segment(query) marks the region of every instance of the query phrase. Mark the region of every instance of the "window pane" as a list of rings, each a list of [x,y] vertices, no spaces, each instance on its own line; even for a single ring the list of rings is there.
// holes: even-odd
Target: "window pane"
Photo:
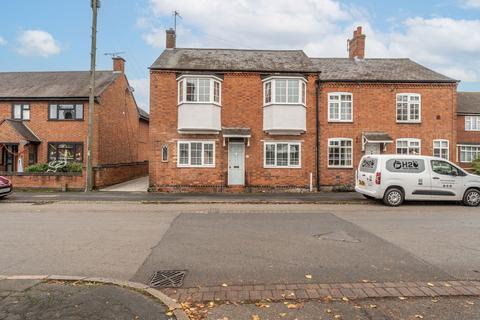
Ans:
[[[188,165],[189,161],[189,144],[187,143],[180,143],[179,146],[180,149],[179,154],[179,164],[184,165]]]
[[[265,155],[265,164],[268,166],[274,166],[275,164],[275,144],[266,144],[265,147],[266,148]]]
[[[48,157],[49,161],[53,161],[57,160],[57,149],[55,144],[49,144],[48,147]]]
[[[23,119],[26,120],[30,120],[30,106],[28,105],[24,105],[23,108]]]
[[[21,119],[21,110],[22,106],[20,105],[14,105],[14,110],[13,115],[14,119]]]
[[[79,104],[75,106],[75,119],[81,119],[79,120],[83,119],[83,105],[81,104]]]
[[[184,80],[181,80],[179,83],[178,93],[179,95],[179,102],[183,102],[183,97],[184,91],[183,93],[184,89],[183,87],[184,85]]]
[[[275,80],[275,102],[278,103],[285,103],[287,100],[286,96],[287,96],[286,80]]]
[[[83,145],[81,144],[77,144],[75,147],[75,161],[77,162],[81,162],[83,159]]]
[[[165,144],[162,148],[162,161],[168,161],[168,146],[166,145]]]
[[[342,100],[341,104],[340,117],[341,120],[351,120],[352,118],[352,106],[351,102],[343,102]]]
[[[220,103],[220,83],[216,81],[214,83],[214,102],[219,103]]]
[[[266,104],[271,102],[271,82],[266,82],[265,85],[265,102]]]
[[[214,153],[213,151],[214,147],[213,143],[205,143],[204,146],[204,165],[211,165],[215,162],[213,162],[214,158]]]
[[[198,82],[198,101],[201,102],[209,102],[210,100],[210,79],[199,79]]]
[[[277,144],[277,166],[287,166],[288,164],[288,144]]]
[[[302,84],[302,93],[301,91],[302,97],[302,103],[305,104],[306,104],[306,85],[303,81]]]
[[[299,81],[297,80],[289,80],[287,81],[288,85],[288,103],[298,103],[299,101]]]
[[[290,165],[293,166],[297,166],[299,165],[300,147],[298,144],[291,144],[290,147]]]
[[[197,101],[196,92],[196,86],[197,84],[195,79],[188,79],[186,83],[186,101],[191,102],[193,102]]]
[[[202,165],[202,143],[191,143],[190,162],[191,165]]]
[[[57,117],[57,105],[50,105],[50,109],[49,114],[50,119],[56,119]]]

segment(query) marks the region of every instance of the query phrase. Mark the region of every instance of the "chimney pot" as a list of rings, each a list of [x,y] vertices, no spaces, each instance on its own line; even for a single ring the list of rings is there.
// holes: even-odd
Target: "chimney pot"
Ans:
[[[356,58],[360,59],[364,59],[365,55],[365,41],[366,37],[362,32],[362,27],[358,26],[356,30],[354,30],[353,34],[353,38],[350,40],[348,40],[348,44],[349,58],[352,59]]]
[[[175,30],[171,29],[166,30],[166,48],[169,49],[174,49],[176,46],[176,35]]]
[[[125,71],[125,59],[119,56],[116,56],[112,58],[113,62],[113,70],[119,72],[124,73]]]

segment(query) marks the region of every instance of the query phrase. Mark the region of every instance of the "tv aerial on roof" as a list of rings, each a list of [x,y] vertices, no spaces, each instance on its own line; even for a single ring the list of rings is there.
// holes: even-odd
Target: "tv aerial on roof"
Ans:
[[[109,56],[113,58],[119,57],[121,55],[127,53],[125,52],[108,52],[104,53],[105,56]]]

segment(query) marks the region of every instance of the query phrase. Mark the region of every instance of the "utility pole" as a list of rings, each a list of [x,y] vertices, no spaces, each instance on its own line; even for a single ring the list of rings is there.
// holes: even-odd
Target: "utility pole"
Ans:
[[[88,126],[87,149],[87,160],[86,187],[85,191],[89,192],[93,190],[93,167],[92,154],[93,134],[94,116],[95,94],[95,80],[96,58],[96,49],[97,27],[97,16],[98,10],[100,6],[100,0],[91,0],[92,16],[91,50],[91,55],[90,59],[91,63],[90,70],[90,84],[88,116]]]

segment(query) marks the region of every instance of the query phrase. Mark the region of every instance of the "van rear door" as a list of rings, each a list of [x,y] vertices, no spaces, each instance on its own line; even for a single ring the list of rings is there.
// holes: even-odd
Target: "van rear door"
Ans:
[[[364,156],[361,160],[358,170],[356,184],[358,188],[367,190],[371,191],[375,189],[375,176],[377,169],[379,166],[379,158],[374,156]]]

